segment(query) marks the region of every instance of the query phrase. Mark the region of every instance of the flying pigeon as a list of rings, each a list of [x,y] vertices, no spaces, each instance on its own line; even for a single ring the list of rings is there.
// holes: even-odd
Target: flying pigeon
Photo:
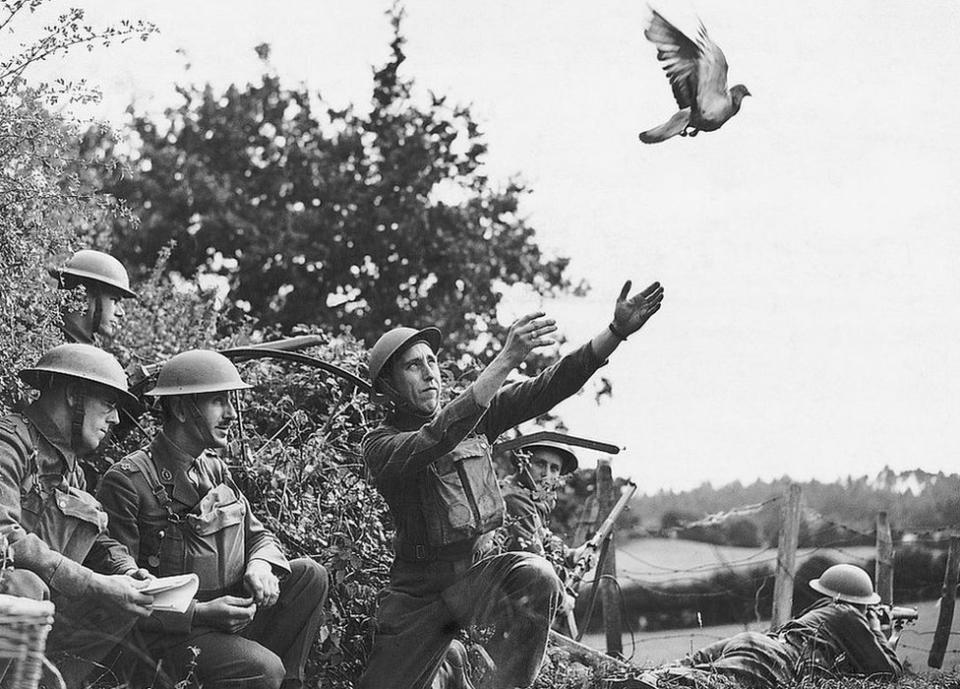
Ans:
[[[701,21],[697,42],[693,41],[653,9],[652,18],[644,34],[657,48],[657,55],[670,82],[679,111],[664,124],[639,134],[639,139],[645,143],[658,143],[676,135],[695,136],[700,131],[715,131],[740,110],[742,98],[752,94],[741,83],[727,90],[727,63],[722,51],[708,36],[706,29]]]

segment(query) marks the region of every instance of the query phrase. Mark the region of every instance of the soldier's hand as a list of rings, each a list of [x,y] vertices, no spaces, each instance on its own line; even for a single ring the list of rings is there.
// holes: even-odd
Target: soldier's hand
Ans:
[[[149,571],[143,568],[137,568],[126,571],[125,575],[142,583],[138,588],[142,588],[145,583],[150,581],[155,578]]]
[[[252,598],[244,598],[233,596],[224,596],[205,602],[197,603],[194,613],[195,621],[199,625],[211,627],[231,634],[238,633],[248,626],[256,614],[257,606]]]
[[[588,543],[585,543],[573,550],[571,559],[574,565],[578,564],[580,560],[585,558],[585,564],[584,562],[585,571],[589,571],[593,564],[593,556],[594,554]]]
[[[137,589],[142,585],[134,579],[125,575],[110,575],[94,574],[89,591],[90,595],[113,607],[129,614],[145,617],[150,616],[152,609],[153,597],[142,593]]]
[[[555,341],[550,335],[558,329],[553,319],[545,318],[544,312],[534,312],[520,318],[512,324],[508,332],[501,354],[514,366],[520,365],[530,352],[537,348],[552,345]]]
[[[244,579],[244,587],[257,604],[265,607],[269,607],[275,604],[279,597],[279,581],[270,564],[264,560],[254,559],[248,564]]]
[[[620,294],[616,301],[613,322],[613,326],[620,335],[624,337],[631,335],[642,327],[650,317],[658,311],[663,299],[664,291],[659,282],[654,282],[640,293],[628,298],[632,283],[628,280],[624,285]]]

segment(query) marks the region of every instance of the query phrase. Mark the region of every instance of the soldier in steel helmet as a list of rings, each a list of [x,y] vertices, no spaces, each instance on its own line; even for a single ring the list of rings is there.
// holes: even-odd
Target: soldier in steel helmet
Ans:
[[[500,352],[466,390],[445,405],[440,404],[441,381],[437,357],[442,334],[435,328],[396,328],[383,335],[370,351],[369,372],[377,397],[388,409],[384,422],[365,436],[362,443],[364,461],[374,484],[386,499],[395,523],[394,558],[388,585],[378,611],[378,628],[369,664],[360,682],[361,688],[406,689],[429,686],[459,631],[476,623],[492,631],[485,645],[495,667],[483,680],[490,687],[529,686],[537,676],[562,587],[550,563],[534,553],[516,552],[491,555],[491,532],[503,523],[504,504],[491,459],[491,443],[505,430],[540,415],[579,390],[628,335],[635,333],[660,307],[664,289],[657,282],[631,298],[627,282],[615,304],[613,322],[590,341],[533,378],[503,386],[508,376],[533,350],[551,345],[556,323],[541,313],[527,314],[512,325]]]
[[[546,557],[554,566],[561,579],[565,579],[567,569],[573,567],[586,552],[586,544],[573,548],[567,546],[560,537],[554,534],[549,525],[563,480],[578,469],[579,463],[576,455],[570,446],[560,441],[539,439],[517,446],[512,452],[523,455],[516,463],[520,470],[501,481],[501,488],[504,499],[506,520],[498,535],[504,550],[532,552]],[[575,600],[567,593],[562,604],[565,612],[572,609]],[[525,477],[523,467],[528,473]]]
[[[276,538],[256,517],[217,451],[226,447],[229,433],[237,417],[235,392],[249,387],[230,360],[214,351],[194,350],[177,354],[162,366],[155,387],[147,393],[160,399],[164,425],[150,445],[122,459],[104,474],[98,493],[109,515],[109,532],[132,552],[139,564],[157,577],[195,572],[201,581],[196,599],[184,613],[159,611],[139,625],[145,646],[175,680],[180,678],[190,660],[190,647],[200,649],[195,672],[206,689],[246,686],[270,689],[301,686],[306,658],[319,624],[328,584],[326,570],[308,557],[287,561]]]
[[[70,290],[82,285],[85,290],[85,303],[80,310],[69,304],[65,305],[61,313],[63,332],[68,341],[90,344],[94,344],[94,335],[112,338],[118,333],[125,313],[122,300],[126,298],[135,298],[136,294],[131,290],[127,271],[117,259],[105,253],[90,249],[83,249],[74,253],[63,266],[53,272],[61,288]]]
[[[746,632],[721,640],[694,653],[675,666],[663,668],[613,685],[625,689],[653,689],[659,685],[704,687],[711,676],[720,675],[749,686],[775,688],[794,685],[804,678],[868,677],[874,679],[895,679],[901,676],[904,667],[895,653],[899,635],[895,632],[888,637],[882,629],[876,606],[881,598],[875,593],[869,576],[862,568],[848,564],[837,564],[826,569],[820,577],[809,582],[810,587],[824,596],[797,617],[770,633]]]
[[[529,485],[522,471],[518,471],[504,479],[501,486],[506,508],[507,521],[504,526],[504,547],[508,550],[523,550],[543,555],[555,538],[548,527],[550,516],[557,504],[558,492],[564,477],[576,471],[579,465],[576,455],[569,446],[555,440],[539,440],[515,447],[513,453],[524,455],[519,460],[517,466],[526,468],[533,485]]]
[[[118,419],[118,407],[135,402],[127,391],[127,379],[121,366],[110,354],[90,345],[74,343],[61,345],[46,352],[34,366],[19,372],[25,383],[40,391],[39,398],[21,413],[0,418],[0,531],[9,532],[16,568],[15,594],[36,598],[52,597],[57,609],[56,621],[47,641],[47,653],[54,656],[70,686],[76,686],[108,656],[132,628],[138,616],[149,616],[152,598],[137,591],[148,574],[140,569],[126,548],[106,534],[106,514],[87,488],[78,459],[94,450]]]

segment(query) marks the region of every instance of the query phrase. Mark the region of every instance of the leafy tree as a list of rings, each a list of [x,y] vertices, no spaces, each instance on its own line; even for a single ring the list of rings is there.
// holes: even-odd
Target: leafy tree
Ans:
[[[43,11],[46,0],[13,0],[0,4],[0,29],[11,39],[3,45],[8,52],[0,52],[0,322],[0,348],[4,353],[4,366],[0,368],[0,408],[14,408],[24,393],[16,374],[21,369],[34,363],[44,351],[62,340],[57,330],[60,301],[72,297],[56,290],[45,278],[47,266],[77,246],[80,235],[122,209],[78,174],[80,129],[76,121],[53,111],[53,105],[86,100],[94,96],[81,85],[59,81],[53,84],[28,82],[25,73],[34,64],[77,47],[93,48],[136,37],[145,38],[154,30],[150,23],[121,21],[119,25],[95,28],[84,23],[83,10],[71,9],[57,16],[33,41],[17,44],[13,41],[20,18]],[[100,129],[99,136],[106,138],[107,132]]]
[[[129,265],[147,266],[172,237],[177,241],[169,266],[184,275],[215,274],[229,282],[228,302],[256,317],[260,324],[288,330],[297,323],[320,324],[351,333],[370,344],[387,326],[438,324],[458,351],[477,340],[492,353],[497,345],[496,313],[500,287],[527,282],[542,294],[573,289],[563,274],[568,259],[546,257],[537,245],[534,231],[517,213],[524,186],[515,179],[496,189],[483,172],[484,139],[468,108],[448,106],[446,99],[432,94],[426,104],[415,103],[412,80],[400,75],[404,41],[400,31],[402,11],[389,12],[395,30],[390,60],[375,72],[370,114],[328,108],[304,88],[286,89],[269,69],[259,83],[215,92],[212,87],[178,89],[184,101],[158,122],[139,114],[129,123],[131,138],[141,142],[130,158],[131,175],[107,179],[106,186],[138,214],[140,227],[121,221],[114,227],[117,254]],[[88,155],[128,160],[123,154],[93,132],[88,141]],[[258,46],[258,52],[268,65],[269,47]]]

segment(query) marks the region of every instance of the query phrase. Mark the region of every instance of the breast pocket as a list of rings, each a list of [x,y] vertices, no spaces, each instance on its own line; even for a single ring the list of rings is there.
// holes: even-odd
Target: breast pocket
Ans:
[[[44,504],[39,519],[38,535],[53,549],[75,562],[83,562],[98,536],[106,530],[107,516],[100,504],[93,496],[77,488],[69,487],[65,489],[57,488]]]
[[[431,545],[441,546],[478,536],[499,526],[503,520],[504,506],[490,455],[489,445],[483,437],[473,437],[463,441],[452,451],[433,464],[423,487],[428,537]]]
[[[200,582],[197,598],[207,600],[235,590],[241,585],[246,562],[245,539],[246,506],[230,486],[222,483],[210,491],[201,503],[199,513],[187,515],[179,530],[183,542],[178,546],[182,553],[183,569],[180,573],[193,572],[198,575]]]

